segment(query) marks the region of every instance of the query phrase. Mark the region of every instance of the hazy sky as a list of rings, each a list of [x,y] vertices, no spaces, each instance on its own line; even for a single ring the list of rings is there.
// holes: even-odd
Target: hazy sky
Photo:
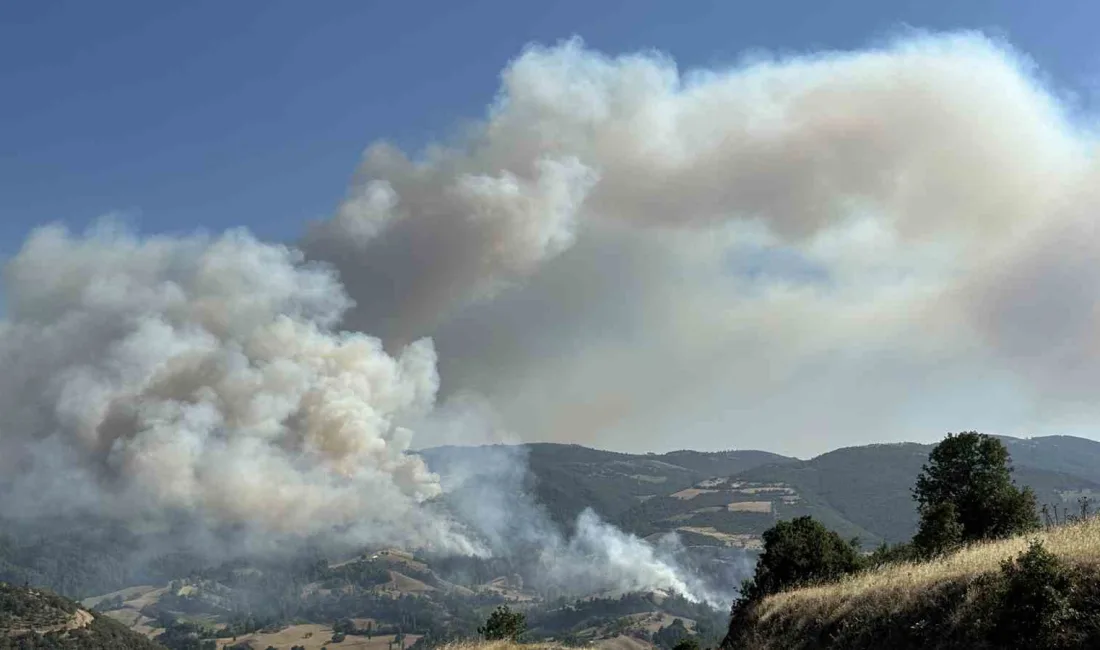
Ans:
[[[118,213],[144,235],[246,227],[264,241],[303,242],[311,257],[336,263],[360,308],[347,321],[394,346],[432,335],[439,350],[443,400],[470,390],[486,399],[506,430],[521,438],[559,440],[627,450],[762,448],[804,456],[847,444],[936,437],[965,427],[1018,435],[1069,433],[1098,437],[1088,389],[1096,378],[1092,249],[1052,255],[1091,231],[1094,205],[1080,195],[1091,176],[1091,119],[1100,77],[1100,51],[1094,43],[1100,7],[1092,2],[662,2],[626,0],[599,2],[64,2],[9,1],[0,5],[0,255],[15,255],[32,229],[56,221],[78,230],[105,214]],[[750,162],[776,169],[720,181],[725,193],[714,195],[714,174],[751,163],[699,149],[708,137],[737,137],[736,109],[757,120],[798,115],[801,88],[819,88],[824,107],[855,133],[856,145],[809,128],[778,150],[754,141]],[[669,140],[621,131],[578,108],[578,78],[625,106],[699,115],[694,133],[681,124]],[[386,179],[401,206],[420,206],[406,228],[349,249],[373,178]],[[454,180],[474,212],[502,210],[507,224],[452,232],[438,210]],[[447,156],[425,176],[405,164],[425,147],[490,116],[469,152]],[[739,94],[770,73],[750,67],[763,51],[780,63],[772,82],[796,99],[773,116]],[[917,29],[935,33],[979,30],[996,42],[902,46],[880,62],[871,55]],[[898,218],[889,234],[817,213],[854,197],[871,201],[866,210]],[[658,176],[680,181],[657,192],[631,182],[652,171],[636,142],[658,142],[652,154],[689,161]],[[741,210],[763,219],[771,233],[694,229]],[[894,168],[934,194],[918,199],[866,179]],[[949,160],[926,157],[925,145],[938,139],[971,152]],[[1050,246],[1029,248],[1004,234],[1029,228]],[[399,151],[361,161],[365,147],[381,140]],[[974,71],[977,90],[952,76],[951,61]],[[836,164],[794,155],[818,145]],[[693,69],[729,79],[687,81]],[[639,222],[676,232],[617,228]],[[866,125],[910,111],[878,131]],[[460,184],[464,174],[502,182]],[[829,59],[829,50],[853,51],[853,58]],[[552,48],[575,35],[584,44]],[[531,43],[552,47],[520,56]],[[307,223],[337,217],[309,233]]]

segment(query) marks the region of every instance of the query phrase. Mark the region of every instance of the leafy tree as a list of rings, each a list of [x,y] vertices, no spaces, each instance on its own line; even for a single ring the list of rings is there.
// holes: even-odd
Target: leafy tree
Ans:
[[[913,493],[921,518],[918,537],[931,545],[940,539],[946,543],[955,543],[954,532],[958,532],[958,543],[1007,537],[1038,528],[1034,493],[1028,488],[1018,489],[1011,477],[1012,470],[1009,453],[1001,441],[991,436],[974,432],[956,434],[950,434],[933,449],[917,480]],[[949,520],[948,502],[954,508],[957,527]],[[943,549],[934,546],[921,548],[925,552],[938,552]]]
[[[477,631],[487,640],[514,640],[527,630],[526,617],[522,612],[513,612],[507,605],[501,605],[489,616],[484,627],[479,627]]]
[[[804,516],[788,521],[780,522],[763,533],[764,550],[757,563],[753,578],[743,582],[740,596],[733,605],[727,636],[721,643],[722,648],[756,647],[756,643],[744,636],[751,628],[749,623],[756,605],[768,595],[805,585],[835,580],[862,569],[866,565],[855,544],[843,540],[840,536],[809,516]]]
[[[801,585],[835,580],[847,574],[857,571],[863,567],[862,558],[854,546],[809,516],[804,516],[788,521],[780,522],[763,533],[764,551],[758,561],[753,578],[744,584],[742,598],[753,600]]]
[[[677,643],[672,650],[701,650],[698,641],[694,638],[685,638]]]

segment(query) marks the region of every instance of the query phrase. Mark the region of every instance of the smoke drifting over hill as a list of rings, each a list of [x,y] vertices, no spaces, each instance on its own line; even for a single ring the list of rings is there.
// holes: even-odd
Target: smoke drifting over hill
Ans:
[[[370,146],[347,198],[332,218],[309,225],[298,250],[233,232],[217,237],[142,239],[108,227],[81,237],[51,226],[35,233],[5,269],[7,313],[0,332],[0,474],[7,482],[1,515],[77,511],[145,522],[173,512],[271,537],[337,531],[358,542],[421,545],[456,553],[490,553],[518,537],[537,540],[538,525],[510,531],[474,517],[457,524],[437,506],[445,487],[409,450],[412,423],[431,419],[440,389],[482,394],[513,436],[575,440],[597,430],[606,444],[652,445],[674,413],[742,411],[757,429],[832,431],[898,421],[916,387],[1004,376],[1037,404],[1091,385],[1100,376],[1095,219],[1097,177],[1092,134],[1076,127],[1022,57],[978,35],[912,38],[881,49],[748,62],[728,69],[680,74],[672,60],[654,53],[607,58],[574,43],[527,50],[504,70],[502,88],[484,123],[454,144],[434,146],[415,159],[383,143]],[[543,546],[552,568],[594,557],[608,584],[696,590],[668,558],[588,517],[574,540],[551,537]],[[516,506],[502,504],[494,516],[517,525]]]

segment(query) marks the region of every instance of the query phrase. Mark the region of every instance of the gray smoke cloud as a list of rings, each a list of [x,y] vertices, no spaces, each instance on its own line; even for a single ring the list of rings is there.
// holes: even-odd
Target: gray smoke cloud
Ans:
[[[386,296],[352,311],[352,321],[394,346],[430,334],[439,349],[443,391],[470,390],[487,396],[507,425],[526,437],[635,449],[687,444],[700,447],[765,446],[797,455],[889,436],[927,438],[961,423],[1015,434],[1066,422],[1081,410],[1054,407],[1050,399],[1067,385],[1060,368],[1070,361],[1087,378],[1098,366],[1094,342],[1092,226],[1095,137],[1073,114],[1072,103],[1048,89],[1027,57],[979,34],[911,35],[868,50],[746,60],[724,69],[683,71],[659,52],[607,57],[576,42],[528,49],[504,69],[500,91],[482,122],[453,143],[433,144],[416,158],[379,143],[368,150],[348,198],[336,218],[314,225],[304,247],[311,257],[333,261],[354,297]],[[735,441],[714,435],[734,427],[747,431]],[[970,390],[969,404],[949,397]]]
[[[443,518],[417,506],[440,494],[440,483],[417,456],[405,454],[412,436],[398,420],[431,409],[439,381],[431,342],[416,341],[395,357],[384,352],[378,339],[333,329],[351,303],[331,270],[302,262],[300,253],[234,231],[218,237],[138,239],[117,228],[105,226],[85,237],[54,227],[38,230],[4,269],[8,315],[0,332],[0,365],[9,370],[0,380],[0,472],[10,483],[1,507],[6,515],[96,513],[127,521],[178,510],[213,525],[242,525],[264,535],[304,536],[340,528],[361,542],[429,543],[461,553],[477,550]]]

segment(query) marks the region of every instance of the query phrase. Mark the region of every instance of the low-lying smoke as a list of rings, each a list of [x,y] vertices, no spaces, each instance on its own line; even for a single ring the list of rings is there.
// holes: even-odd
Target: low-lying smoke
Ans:
[[[440,474],[446,506],[475,533],[493,557],[505,558],[523,567],[532,580],[526,585],[545,593],[578,597],[595,594],[621,594],[636,591],[660,590],[678,594],[694,602],[704,602],[718,608],[727,608],[741,579],[748,576],[747,567],[740,567],[736,580],[710,582],[688,568],[683,549],[673,534],[654,545],[622,531],[602,520],[592,509],[584,509],[577,517],[568,535],[552,520],[543,506],[535,501],[528,482],[526,450],[523,446],[494,445],[477,447],[443,447],[429,450],[431,467]],[[476,420],[479,411],[464,410],[470,426],[481,429],[476,435],[484,435],[484,423]],[[742,558],[744,553],[730,552]]]

